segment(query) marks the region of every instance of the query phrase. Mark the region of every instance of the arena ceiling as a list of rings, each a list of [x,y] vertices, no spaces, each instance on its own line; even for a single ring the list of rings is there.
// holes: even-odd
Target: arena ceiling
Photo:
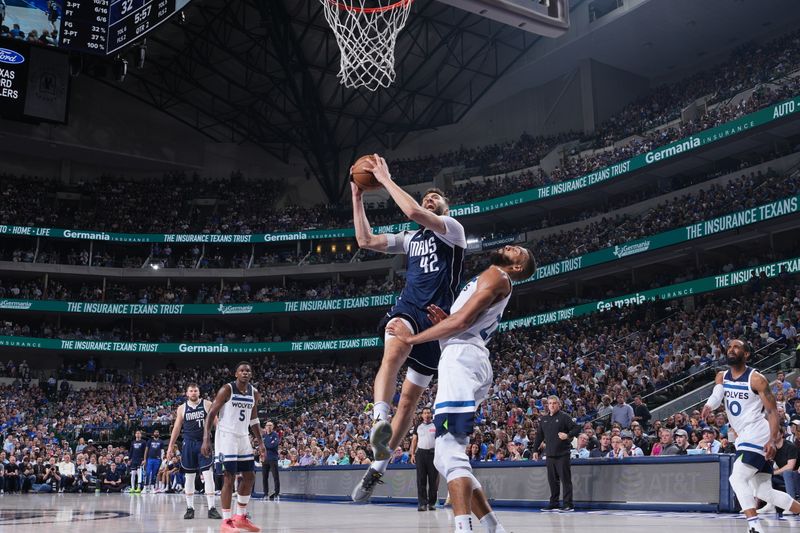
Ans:
[[[168,114],[217,142],[253,143],[284,162],[300,153],[332,202],[340,198],[347,186],[341,162],[354,160],[364,146],[395,149],[408,133],[456,123],[478,104],[485,107],[526,87],[538,85],[574,70],[581,58],[592,57],[604,63],[650,78],[668,76],[677,63],[684,67],[702,60],[702,55],[738,44],[781,24],[800,19],[800,10],[791,9],[795,0],[737,0],[729,10],[730,0],[626,0],[618,10],[577,35],[554,41],[485,19],[434,0],[415,0],[407,26],[399,35],[396,48],[397,80],[392,87],[373,92],[343,88],[338,82],[339,51],[318,0],[193,0],[185,11],[185,21],[177,16],[147,37],[147,59],[143,69],[130,68],[124,83],[110,82],[105,75],[96,78]],[[587,4],[584,0],[569,1],[574,21],[586,16]]]
[[[416,0],[408,24],[397,39],[397,82],[388,89],[373,92],[343,88],[338,81],[339,51],[318,0],[195,0],[186,10],[184,23],[177,18],[147,38],[147,59],[143,69],[129,68],[125,82],[112,85],[185,123],[216,142],[252,142],[285,162],[293,150],[302,154],[330,199],[338,199],[346,186],[340,161],[353,157],[364,142],[395,148],[408,132],[456,123],[540,37],[431,0]]]

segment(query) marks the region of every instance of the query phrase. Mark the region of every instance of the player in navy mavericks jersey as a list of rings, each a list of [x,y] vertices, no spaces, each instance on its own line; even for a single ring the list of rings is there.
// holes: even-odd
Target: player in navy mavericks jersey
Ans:
[[[772,488],[773,459],[776,452],[776,443],[781,439],[783,430],[780,421],[775,397],[766,378],[754,369],[745,365],[751,353],[749,344],[737,338],[729,342],[726,353],[729,370],[717,373],[715,386],[702,411],[703,420],[723,403],[732,430],[736,433],[736,457],[729,478],[730,484],[748,521],[747,533],[763,533],[756,509],[756,498],[796,514],[800,513],[800,504],[790,495]]]
[[[420,226],[419,230],[400,233],[373,235],[365,213],[361,190],[351,183],[355,232],[360,247],[386,253],[407,254],[406,283],[397,302],[380,324],[384,328],[391,323],[402,322],[417,334],[432,326],[426,310],[433,304],[449,313],[460,283],[466,239],[463,226],[449,215],[447,199],[439,189],[426,190],[420,205],[392,180],[385,160],[376,154],[370,170],[409,219]],[[376,459],[352,494],[353,501],[367,501],[385,472],[392,449],[397,446],[412,424],[415,410],[422,393],[429,384],[438,365],[440,350],[437,342],[424,343],[413,347],[387,333],[382,361],[374,383],[374,422],[370,438]],[[395,392],[398,372],[407,359],[409,364],[396,414],[389,425],[390,405]]]
[[[154,486],[157,481],[157,477],[161,466],[162,456],[164,449],[164,444],[160,437],[160,432],[156,429],[148,443],[145,451],[146,479],[146,491],[154,492],[159,488]]]
[[[135,439],[131,442],[130,455],[131,485],[131,493],[141,493],[144,482],[143,477],[143,465],[147,443],[142,437],[142,432],[138,429],[135,433]]]
[[[213,457],[201,455],[201,448],[203,439],[204,425],[212,422],[208,416],[212,404],[209,400],[201,399],[198,385],[194,383],[189,383],[186,390],[186,401],[177,408],[175,422],[172,429],[167,455],[167,461],[172,459],[178,435],[182,435],[183,443],[181,454],[181,468],[185,475],[185,492],[187,508],[183,519],[194,519],[194,505],[193,500],[197,471],[203,475],[209,518],[222,519],[214,504],[215,499],[214,478],[212,469]]]
[[[439,339],[442,351],[438,369],[438,387],[434,407],[436,432],[434,464],[439,472],[446,478],[453,509],[455,532],[460,533],[472,531],[471,515],[473,511],[484,526],[487,533],[506,533],[505,529],[499,523],[488,502],[480,484],[473,474],[471,464],[465,451],[474,428],[474,413],[488,396],[493,380],[493,373],[487,344],[499,326],[501,318],[512,292],[512,282],[527,279],[535,272],[536,263],[530,250],[517,246],[506,246],[491,253],[491,266],[466,284],[451,308],[452,313],[449,317],[441,309],[431,308],[433,327],[415,335],[405,324],[390,324],[386,329],[408,344],[415,345]]]

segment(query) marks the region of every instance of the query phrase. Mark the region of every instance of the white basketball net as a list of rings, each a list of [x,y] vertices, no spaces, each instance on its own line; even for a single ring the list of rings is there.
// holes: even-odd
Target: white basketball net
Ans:
[[[397,35],[406,23],[413,0],[377,0],[379,7],[375,7],[376,1],[360,0],[320,0],[324,8],[326,19],[335,33],[341,56],[339,76],[341,84],[350,88],[363,87],[371,91],[391,85],[395,81],[394,52]]]

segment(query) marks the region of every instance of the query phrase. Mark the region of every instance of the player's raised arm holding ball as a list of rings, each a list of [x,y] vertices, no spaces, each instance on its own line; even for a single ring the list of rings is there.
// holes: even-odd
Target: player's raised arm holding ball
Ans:
[[[380,252],[407,255],[406,283],[395,305],[382,320],[379,327],[382,331],[390,323],[401,322],[416,334],[432,326],[427,310],[433,304],[448,313],[459,288],[466,240],[463,226],[449,215],[448,201],[443,192],[437,189],[427,190],[420,205],[393,181],[385,160],[376,154],[371,159],[363,158],[351,169],[354,180],[352,184],[354,228],[359,246]],[[374,423],[370,438],[376,460],[352,493],[353,501],[367,501],[386,470],[392,449],[398,445],[410,427],[421,394],[429,384],[438,364],[440,353],[438,341],[411,346],[386,332],[383,359],[374,384]],[[417,230],[392,234],[374,235],[365,214],[361,188],[375,188],[369,181],[373,178],[384,187],[407,217],[421,227]],[[407,359],[409,364],[396,412],[390,423],[391,401],[395,392],[398,372]]]

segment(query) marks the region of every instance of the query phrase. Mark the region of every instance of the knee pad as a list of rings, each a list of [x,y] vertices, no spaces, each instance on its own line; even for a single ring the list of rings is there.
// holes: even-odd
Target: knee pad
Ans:
[[[729,480],[732,488],[743,510],[756,508],[754,491],[751,482],[757,472],[755,467],[745,464],[740,460],[736,460],[734,464]]]
[[[193,495],[195,491],[195,483],[196,473],[192,472],[192,473],[187,472],[185,475],[185,480],[184,487],[186,495]]]
[[[787,510],[791,507],[794,501],[792,497],[786,493],[772,488],[772,480],[770,474],[757,474],[751,484],[754,488],[755,497],[772,504],[776,507]]]
[[[466,453],[466,447],[469,441],[468,437],[456,437],[449,433],[436,438],[434,461],[434,465],[441,474],[448,482],[463,477],[467,477],[471,479],[473,489],[482,487],[473,474],[469,459]]]

